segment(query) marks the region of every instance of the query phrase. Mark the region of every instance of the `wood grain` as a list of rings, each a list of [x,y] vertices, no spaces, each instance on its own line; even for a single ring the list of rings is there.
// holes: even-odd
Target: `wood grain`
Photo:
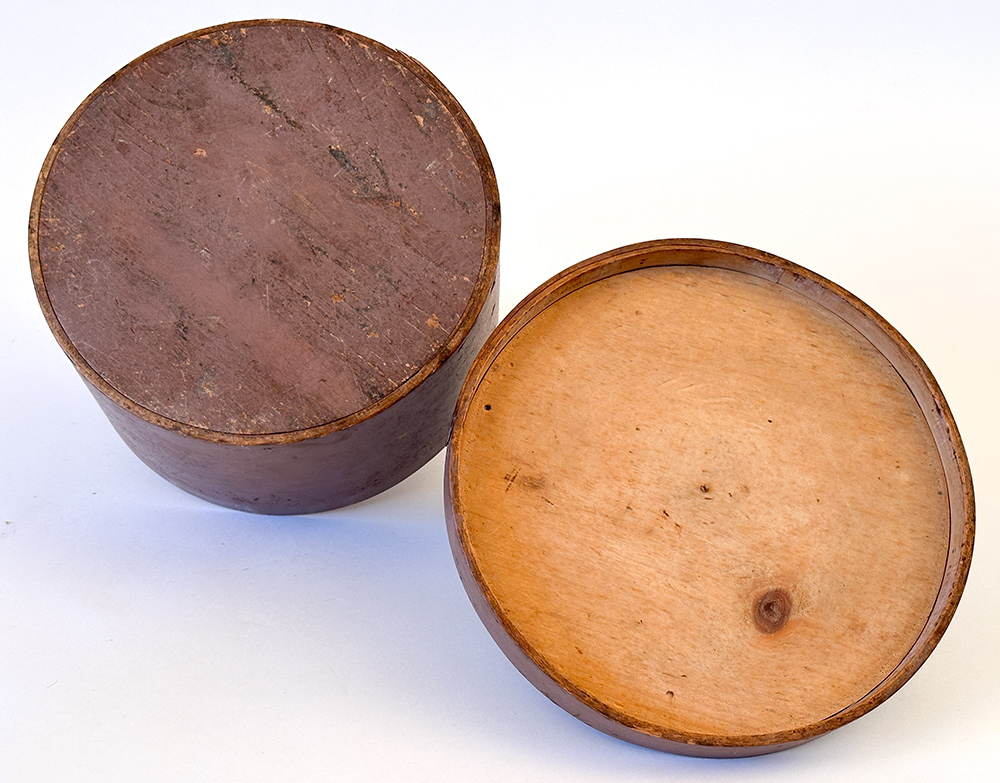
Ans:
[[[214,444],[280,450],[282,444],[321,438],[383,412],[448,364],[453,378],[433,407],[425,435],[415,423],[399,435],[415,456],[442,443],[462,371],[449,359],[483,317],[496,318],[486,305],[495,281],[500,206],[486,148],[459,103],[424,66],[382,44],[324,24],[258,19],[198,31],[150,51],[102,84],[71,118],[55,141],[36,186],[28,245],[40,301],[55,335],[94,391],[129,415],[111,414],[119,430],[145,424]],[[141,457],[183,485],[189,470],[157,453],[162,438],[125,436]],[[210,475],[189,475],[207,494],[234,505],[245,493]],[[257,465],[254,477],[264,481],[288,470],[285,457]],[[376,454],[398,449],[389,430],[366,446]],[[374,475],[351,487],[350,497],[384,486]],[[308,493],[313,510],[325,481],[317,474]],[[289,495],[287,482],[264,488],[263,495]],[[216,459],[228,460],[239,448],[220,450]],[[342,492],[319,505],[342,504]]]
[[[552,699],[599,728],[639,744],[701,755],[746,755],[775,750],[818,735],[869,710],[900,686],[931,650],[951,617],[967,573],[973,534],[971,480],[954,424],[933,379],[910,347],[876,314],[841,289],[785,261],[739,246],[681,240],[623,248],[579,265],[541,287],[509,316],[486,345],[462,392],[449,454],[450,529],[460,574],[482,618],[515,664]]]

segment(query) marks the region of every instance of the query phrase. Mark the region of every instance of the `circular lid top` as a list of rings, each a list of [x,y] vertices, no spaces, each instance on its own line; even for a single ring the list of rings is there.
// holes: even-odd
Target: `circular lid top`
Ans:
[[[450,531],[460,571],[477,610],[512,661],[550,698],[599,728],[635,742],[686,753],[738,755],[767,751],[814,736],[862,714],[896,690],[927,656],[952,615],[967,573],[973,531],[971,481],[954,422],[927,368],[894,330],[861,302],[822,278],[765,253],[722,243],[679,240],[632,246],[586,261],[543,285],[508,316],[484,348],[462,391],[449,457]]]
[[[429,374],[458,347],[479,313],[495,274],[499,224],[498,198],[490,161],[474,126],[452,95],[419,63],[372,40],[336,28],[301,22],[264,20],[216,27],[187,35],[143,55],[102,84],[79,108],[56,139],[42,170],[33,203],[30,246],[38,296],[57,337],[85,377],[112,398],[147,418],[207,438],[227,440],[342,426],[389,404]]]

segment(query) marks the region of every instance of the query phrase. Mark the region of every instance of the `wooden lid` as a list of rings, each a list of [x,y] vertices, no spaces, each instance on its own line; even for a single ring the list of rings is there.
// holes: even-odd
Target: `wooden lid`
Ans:
[[[30,245],[36,287],[51,328],[82,374],[108,397],[153,422],[205,439],[241,444],[300,439],[345,427],[390,405],[430,374],[462,343],[483,305],[495,275],[499,225],[496,183],[487,153],[469,118],[446,88],[418,62],[367,38],[335,28],[297,21],[259,20],[215,27],[178,38],[137,59],[101,85],[77,110],[57,138],[42,170],[32,207]]]
[[[954,421],[931,374],[909,345],[871,309],[840,288],[801,267],[753,249],[701,240],[673,240],[629,246],[578,264],[537,289],[508,316],[482,350],[461,393],[448,460],[449,524],[455,556],[467,590],[488,628],[515,665],[552,700],[596,727],[632,742],[696,755],[748,755],[776,750],[816,736],[863,714],[893,693],[928,656],[953,615],[967,575],[974,537],[971,477]]]

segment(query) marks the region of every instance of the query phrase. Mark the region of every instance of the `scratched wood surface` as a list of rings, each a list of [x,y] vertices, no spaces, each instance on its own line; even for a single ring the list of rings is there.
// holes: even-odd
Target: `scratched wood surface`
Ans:
[[[89,97],[61,131],[44,165],[35,196],[29,240],[39,300],[59,341],[94,390],[142,421],[115,425],[145,429],[143,422],[212,442],[267,447],[328,434],[379,413],[421,384],[456,352],[480,316],[495,320],[495,308],[485,306],[495,280],[499,217],[495,180],[483,143],[456,99],[421,64],[370,39],[335,28],[302,22],[253,21],[199,31],[151,51],[114,75]],[[451,367],[455,380],[443,390],[428,430],[439,448],[460,381],[461,368]],[[416,421],[394,437],[415,438]],[[154,445],[144,460],[161,462]],[[161,472],[185,473],[166,464]]]
[[[874,706],[901,684],[932,649],[960,595],[972,542],[971,483],[954,427],[932,379],[906,344],[834,287],[765,254],[721,244],[677,242],[631,248],[558,276],[514,311],[490,340],[463,390],[449,460],[452,541],[465,585],[487,625],[516,665],[556,702],[606,731],[654,747],[707,755],[740,755],[773,750],[816,735]]]

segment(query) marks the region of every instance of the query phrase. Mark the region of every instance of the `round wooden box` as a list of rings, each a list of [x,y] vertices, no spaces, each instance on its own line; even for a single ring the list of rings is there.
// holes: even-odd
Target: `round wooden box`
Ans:
[[[750,248],[701,240],[671,240],[629,246],[583,262],[545,283],[516,308],[485,343],[460,394],[447,465],[449,533],[463,583],[484,623],[515,666],[551,700],[598,729],[632,742],[678,753],[711,756],[759,755],[801,743],[859,717],[893,694],[929,656],[955,611],[968,572],[974,537],[973,492],[968,464],[949,408],[928,369],[904,339],[871,309],[838,286],[792,263]]]
[[[488,154],[469,117],[448,90],[420,63],[371,39],[320,24],[259,19],[200,30],[158,47],[116,73],[89,96],[61,130],[44,163],[32,203],[29,244],[36,291],[51,329],[125,442],[153,469],[188,492],[229,507],[265,513],[305,513],[337,507],[369,497],[409,475],[445,445],[460,383],[496,320],[496,274],[500,219],[496,182]]]

